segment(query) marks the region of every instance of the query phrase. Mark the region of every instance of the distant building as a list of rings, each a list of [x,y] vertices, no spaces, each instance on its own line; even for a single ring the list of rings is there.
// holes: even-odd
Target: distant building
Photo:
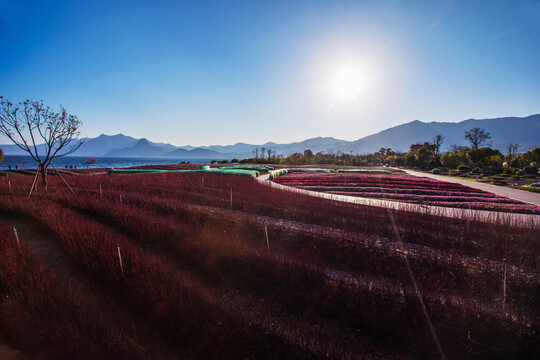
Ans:
[[[428,143],[430,142],[424,142],[424,144],[414,144],[410,146],[410,151],[417,152],[420,148],[425,147],[428,151],[433,152],[435,153],[436,149],[436,146],[433,144]]]

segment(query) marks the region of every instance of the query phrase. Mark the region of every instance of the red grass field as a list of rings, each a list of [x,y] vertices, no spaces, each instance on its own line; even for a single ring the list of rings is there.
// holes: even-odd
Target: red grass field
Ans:
[[[499,223],[479,223],[336,202],[273,189],[250,178],[200,173],[164,173],[135,175],[75,175],[65,177],[75,192],[68,191],[59,178],[51,178],[49,192],[40,191],[28,199],[32,177],[0,178],[0,330],[10,346],[33,359],[178,359],[275,359],[442,358],[535,358],[539,354],[540,306],[540,230],[533,225],[521,228]],[[10,225],[24,226],[26,220],[37,225],[44,237],[39,244],[19,228],[20,246]],[[503,258],[508,259],[506,304],[503,308]],[[58,253],[58,257],[44,256],[39,247]]]

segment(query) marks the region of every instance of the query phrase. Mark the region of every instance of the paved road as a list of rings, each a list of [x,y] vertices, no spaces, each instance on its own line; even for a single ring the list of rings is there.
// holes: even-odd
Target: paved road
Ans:
[[[540,227],[540,215],[524,214],[507,213],[491,211],[463,209],[406,203],[394,201],[339,195],[300,189],[279,184],[269,180],[269,174],[257,177],[257,180],[272,187],[284,190],[332,200],[379,207],[400,210],[419,212],[431,215],[442,216],[474,221],[475,220],[487,222],[502,222],[510,225],[529,226],[533,226]]]
[[[536,193],[515,189],[479,182],[454,178],[452,177],[432,174],[403,169],[398,170],[402,170],[411,175],[425,177],[447,182],[461,184],[473,188],[493,193],[493,194],[506,197],[534,205],[540,206],[540,193]]]

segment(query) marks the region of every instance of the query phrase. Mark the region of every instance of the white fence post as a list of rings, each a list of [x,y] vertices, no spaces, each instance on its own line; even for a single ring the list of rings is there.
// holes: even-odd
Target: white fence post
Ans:
[[[265,237],[267,246],[267,250],[269,253],[269,240],[267,228],[267,224],[265,222]]]
[[[119,244],[117,244],[117,249],[119,261],[120,268],[122,273],[123,278],[125,274],[124,273],[123,265],[122,260]]]
[[[18,235],[17,231],[15,227],[16,226],[13,226],[13,230],[18,246],[21,251],[22,251],[22,249]]]

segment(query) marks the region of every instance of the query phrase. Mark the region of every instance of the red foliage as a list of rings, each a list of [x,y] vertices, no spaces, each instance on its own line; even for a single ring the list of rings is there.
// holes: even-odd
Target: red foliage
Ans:
[[[34,219],[50,229],[86,274],[117,294],[113,306],[121,306],[142,327],[150,329],[173,348],[179,347],[195,358],[354,358],[360,353],[391,357],[429,357],[437,350],[425,318],[421,298],[437,332],[448,357],[533,356],[539,321],[539,281],[533,276],[540,266],[535,241],[539,232],[538,227],[520,228],[498,223],[486,224],[473,221],[467,226],[465,221],[335,202],[277,190],[247,178],[198,173],[167,174],[71,176],[69,181],[76,194],[67,193],[58,179],[52,179],[48,193],[39,193],[29,200],[26,196],[32,179],[22,177],[8,189],[7,183],[0,184],[0,211],[15,212]],[[507,308],[502,312],[501,297],[502,256],[509,260]],[[98,340],[91,340],[99,352],[109,348]],[[99,305],[95,311],[106,319],[109,312]],[[69,338],[69,331],[61,329],[59,338]],[[45,290],[53,300],[58,296],[53,290]],[[265,241],[265,225],[269,235],[269,251]],[[0,277],[9,273],[9,268],[0,268]],[[121,251],[122,269],[119,262],[117,243]],[[113,325],[103,327],[115,334]],[[465,336],[471,331],[474,342]]]

